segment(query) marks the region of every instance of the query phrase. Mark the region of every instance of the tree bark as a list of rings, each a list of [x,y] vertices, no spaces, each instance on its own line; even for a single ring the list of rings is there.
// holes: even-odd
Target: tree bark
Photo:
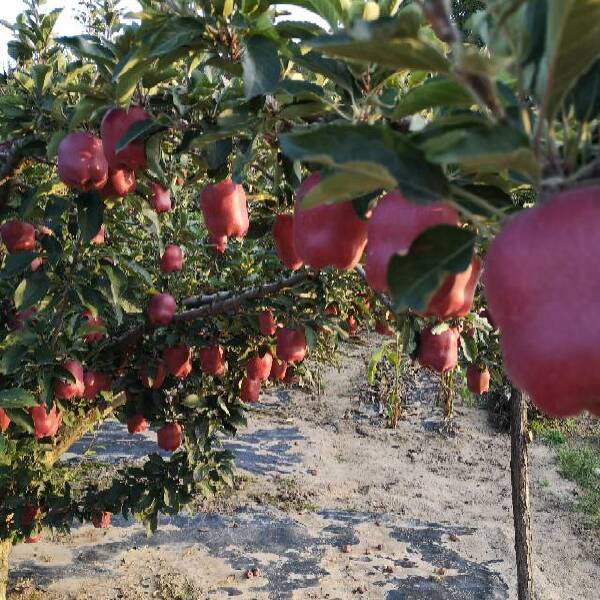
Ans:
[[[511,475],[513,514],[517,573],[518,595],[518,600],[534,600],[533,583],[532,548],[531,522],[529,496],[528,454],[527,405],[526,396],[519,390],[512,388],[511,393]]]
[[[0,600],[6,600],[7,593],[10,553],[12,549],[12,544],[11,540],[1,540],[0,543]]]

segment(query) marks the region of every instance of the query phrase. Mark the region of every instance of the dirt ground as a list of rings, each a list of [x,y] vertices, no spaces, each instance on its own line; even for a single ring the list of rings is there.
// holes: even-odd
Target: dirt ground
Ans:
[[[162,519],[157,535],[147,539],[140,525],[117,519],[107,532],[85,526],[74,529],[70,536],[15,548],[12,566],[13,599],[82,600],[144,599],[189,600],[216,598],[412,599],[513,599],[515,586],[509,464],[509,437],[491,430],[484,410],[458,405],[457,434],[450,436],[438,432],[441,410],[433,404],[435,381],[424,371],[413,372],[407,395],[407,415],[396,430],[385,429],[376,405],[366,401],[363,393],[366,365],[373,346],[373,339],[345,346],[342,368],[325,368],[322,394],[283,389],[267,395],[249,415],[249,429],[229,446],[236,452],[242,475],[238,489],[229,497],[204,506],[198,513]],[[575,489],[558,475],[551,449],[537,442],[531,446],[532,498],[537,593],[540,600],[595,600],[600,597],[600,543],[593,534],[580,535],[578,518],[570,509]],[[129,452],[138,453],[154,448],[153,438],[131,438],[113,423],[103,434],[87,440],[78,450],[96,445],[96,460],[112,460]],[[258,576],[247,579],[245,570],[258,568]]]

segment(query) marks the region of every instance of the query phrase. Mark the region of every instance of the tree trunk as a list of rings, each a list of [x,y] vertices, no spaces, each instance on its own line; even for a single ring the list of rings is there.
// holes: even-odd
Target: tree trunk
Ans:
[[[0,600],[6,600],[9,568],[9,559],[12,546],[11,540],[1,540],[0,543]]]
[[[523,392],[512,387],[511,396],[511,475],[513,514],[518,588],[518,600],[534,600],[533,587],[532,549],[531,523],[529,497],[528,455],[527,402]]]

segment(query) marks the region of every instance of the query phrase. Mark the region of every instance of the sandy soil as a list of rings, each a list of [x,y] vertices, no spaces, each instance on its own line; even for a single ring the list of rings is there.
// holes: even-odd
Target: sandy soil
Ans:
[[[15,548],[11,581],[19,588],[12,598],[35,598],[34,589],[44,590],[39,598],[81,600],[145,599],[188,600],[204,598],[270,598],[476,599],[515,598],[508,436],[492,431],[483,410],[458,406],[457,434],[449,437],[436,431],[442,412],[433,403],[436,382],[424,371],[413,372],[407,395],[407,415],[396,430],[384,429],[376,406],[365,401],[363,393],[366,363],[372,349],[367,342],[346,346],[342,369],[326,368],[322,395],[290,389],[271,394],[250,414],[248,431],[232,444],[245,474],[239,489],[230,497],[208,506],[209,511],[162,520],[158,534],[148,540],[139,525],[119,520],[106,533],[84,525],[65,538]],[[531,448],[533,518],[537,593],[541,600],[596,600],[599,596],[600,563],[598,542],[576,535],[577,518],[569,509],[574,489],[557,474],[551,449],[536,443]],[[246,579],[244,570],[259,567],[261,576]],[[110,435],[125,437],[118,429]]]

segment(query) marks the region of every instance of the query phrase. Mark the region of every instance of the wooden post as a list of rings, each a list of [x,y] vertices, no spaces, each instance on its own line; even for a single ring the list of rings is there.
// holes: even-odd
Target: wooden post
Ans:
[[[515,548],[517,572],[518,600],[534,600],[533,583],[531,519],[529,497],[528,453],[527,406],[527,400],[522,392],[513,387],[511,391],[511,473],[513,516],[515,539]]]
[[[0,543],[0,600],[6,600],[7,594],[9,567],[9,561],[12,544],[11,540],[1,540]]]

